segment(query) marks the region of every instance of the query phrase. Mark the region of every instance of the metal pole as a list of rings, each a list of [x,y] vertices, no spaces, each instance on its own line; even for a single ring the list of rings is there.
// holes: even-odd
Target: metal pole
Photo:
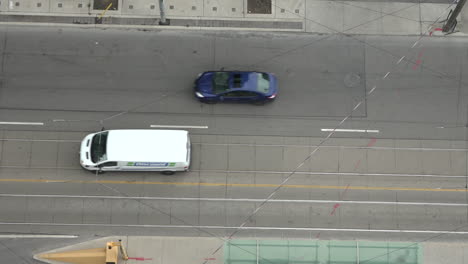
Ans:
[[[467,0],[459,0],[459,1],[453,12],[451,14],[446,23],[443,27],[442,31],[445,32],[449,32],[449,33],[453,32],[457,24],[457,16],[458,16]]]
[[[160,25],[169,25],[170,23],[168,19],[166,19],[165,10],[164,0],[159,0],[160,17],[161,17],[159,24]]]

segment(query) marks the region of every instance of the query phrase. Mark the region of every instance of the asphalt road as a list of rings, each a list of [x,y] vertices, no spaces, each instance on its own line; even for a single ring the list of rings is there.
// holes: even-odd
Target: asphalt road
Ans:
[[[419,241],[427,239],[446,241],[465,241],[468,233],[467,162],[466,131],[467,110],[466,65],[467,61],[466,40],[433,38],[338,36],[272,33],[239,33],[229,32],[106,30],[3,26],[0,33],[1,63],[0,122],[38,122],[44,125],[2,125],[0,171],[0,234],[69,234],[82,236],[129,235],[161,235],[228,236],[245,222],[243,229],[236,233],[235,237],[267,237]],[[193,145],[192,171],[169,177],[151,173],[110,173],[95,175],[82,170],[78,163],[79,141],[87,134],[101,129],[150,128],[150,125],[208,126],[207,130],[190,128]],[[274,72],[280,80],[280,93],[276,102],[264,106],[238,105],[202,105],[193,98],[192,83],[198,72],[223,68],[228,69],[256,70]],[[345,119],[340,128],[378,130],[378,133],[354,133],[338,132],[319,149],[315,151],[328,134],[320,129],[334,128]],[[275,201],[260,205],[294,171],[298,171],[272,197]],[[263,206],[253,217],[247,218],[259,206]]]

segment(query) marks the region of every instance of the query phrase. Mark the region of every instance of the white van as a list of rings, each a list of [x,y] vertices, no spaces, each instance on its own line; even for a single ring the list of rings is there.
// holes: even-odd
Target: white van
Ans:
[[[178,171],[188,171],[190,164],[190,154],[191,146],[188,131],[180,130],[108,130],[87,135],[81,143],[80,154],[80,162],[82,167],[88,170],[93,171],[160,171],[164,174],[172,174]]]

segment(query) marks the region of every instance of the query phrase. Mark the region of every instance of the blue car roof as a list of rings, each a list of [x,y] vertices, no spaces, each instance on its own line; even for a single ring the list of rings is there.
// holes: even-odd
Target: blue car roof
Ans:
[[[231,90],[243,90],[254,91],[263,93],[267,93],[269,90],[269,85],[265,84],[263,87],[259,87],[259,77],[263,74],[267,73],[255,72],[246,72],[234,71],[230,72],[226,71],[219,71],[217,72],[205,72],[203,75],[210,78],[213,82],[214,87],[213,92],[216,94],[224,92]]]

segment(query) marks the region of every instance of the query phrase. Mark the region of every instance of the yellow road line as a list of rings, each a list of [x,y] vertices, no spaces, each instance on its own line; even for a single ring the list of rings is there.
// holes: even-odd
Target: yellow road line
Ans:
[[[93,184],[125,184],[148,185],[163,185],[186,186],[230,187],[235,187],[256,188],[258,187],[275,188],[279,186],[278,184],[249,184],[233,183],[229,184],[223,183],[176,182],[166,182],[144,181],[130,181],[108,180],[58,180],[36,179],[0,179],[0,182],[34,183],[70,183]],[[377,190],[400,191],[415,191],[438,192],[467,192],[467,190],[462,188],[449,189],[437,188],[412,188],[398,187],[356,186],[339,186],[317,185],[285,185],[281,188],[291,188],[314,189],[339,189],[362,190]]]
[[[112,5],[112,3],[110,3],[107,7],[101,14],[99,18],[99,19],[103,19],[102,18],[105,14],[110,8]]]

